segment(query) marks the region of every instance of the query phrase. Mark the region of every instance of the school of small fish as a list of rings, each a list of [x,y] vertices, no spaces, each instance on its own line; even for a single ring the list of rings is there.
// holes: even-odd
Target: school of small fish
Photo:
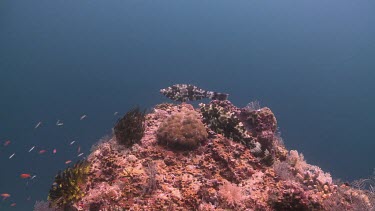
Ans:
[[[47,149],[40,146],[32,145],[30,145],[24,150],[31,154],[34,150],[35,149],[40,156],[47,156],[42,154],[48,154],[49,151],[52,154],[56,154],[58,149],[54,148],[54,149],[50,151]],[[26,182],[27,180],[26,185],[34,184],[33,183],[38,180],[36,180],[37,175],[33,173],[25,172],[20,172],[18,177]],[[7,192],[3,192],[2,187],[0,187],[0,196],[2,199],[2,201],[0,199],[0,204],[3,201],[7,201],[11,200],[10,204],[7,205],[13,207],[17,206],[17,202],[13,202],[11,195],[12,197],[11,191]],[[2,142],[2,147],[5,147],[10,149],[15,144],[13,143],[12,145],[12,141],[8,139],[4,141],[0,141],[0,145]],[[38,121],[34,127],[35,130],[39,130],[41,126],[45,125],[42,121]],[[81,146],[77,146],[77,154],[76,159],[84,154],[81,150]],[[60,127],[64,125],[64,124],[61,120],[57,120],[56,124],[54,124],[58,127]],[[67,165],[77,160],[72,159],[65,160],[65,164]],[[79,120],[81,121],[89,117],[85,114],[84,114],[80,116]],[[14,152],[10,154],[8,159],[12,159],[15,157],[16,153]],[[77,142],[76,140],[72,140],[68,145],[68,146],[72,146],[73,145]],[[27,199],[27,200],[31,200],[31,196],[30,195]],[[114,116],[115,116],[119,113],[115,111]]]

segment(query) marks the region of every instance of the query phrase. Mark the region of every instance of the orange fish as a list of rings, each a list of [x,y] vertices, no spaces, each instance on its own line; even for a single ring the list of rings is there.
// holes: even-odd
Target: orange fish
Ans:
[[[2,145],[7,146],[12,142],[9,140],[8,140]]]
[[[25,174],[21,174],[20,176],[22,179],[26,179],[31,177],[31,175],[29,174],[23,173]]]
[[[42,154],[46,152],[46,150],[41,150],[40,149],[39,154]]]
[[[67,164],[68,164],[72,162],[71,160],[68,160],[64,163]]]
[[[4,201],[5,199],[10,197],[11,195],[7,193],[4,193],[0,194],[1,198],[2,196]]]
[[[13,203],[9,206],[13,207],[16,206],[16,203]]]

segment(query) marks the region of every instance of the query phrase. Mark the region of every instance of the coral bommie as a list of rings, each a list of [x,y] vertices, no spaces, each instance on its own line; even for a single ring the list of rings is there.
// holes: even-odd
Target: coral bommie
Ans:
[[[205,128],[198,115],[194,110],[189,110],[184,108],[181,112],[173,114],[164,121],[159,128],[157,132],[157,138],[160,144],[167,145],[168,147],[180,149],[193,149],[199,146],[201,142],[207,139],[208,135]]]

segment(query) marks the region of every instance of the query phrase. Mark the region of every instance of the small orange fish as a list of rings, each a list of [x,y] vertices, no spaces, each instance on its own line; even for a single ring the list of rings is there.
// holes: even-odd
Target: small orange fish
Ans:
[[[67,164],[68,164],[72,162],[71,160],[68,160],[64,163]]]
[[[42,154],[46,152],[46,150],[41,150],[40,149],[39,154]]]
[[[7,146],[12,142],[9,140],[8,140],[2,145]]]
[[[13,203],[9,206],[13,207],[16,206],[16,203]]]
[[[23,179],[26,179],[31,177],[31,175],[26,173],[24,173],[19,176]]]
[[[0,194],[1,198],[2,196],[4,201],[5,199],[10,197],[11,195],[7,193],[4,193]]]

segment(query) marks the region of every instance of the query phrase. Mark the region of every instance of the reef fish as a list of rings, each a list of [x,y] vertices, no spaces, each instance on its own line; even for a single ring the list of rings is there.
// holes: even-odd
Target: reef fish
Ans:
[[[41,126],[42,122],[38,122],[34,128],[36,129]]]
[[[9,159],[10,159],[16,154],[14,153],[11,155],[10,155]]]
[[[26,173],[24,173],[19,176],[23,179],[26,179],[31,177],[31,175]]]
[[[56,122],[57,127],[58,126],[63,126],[65,124],[59,120]]]
[[[2,145],[7,146],[12,142],[9,140],[8,140]]]
[[[10,197],[11,195],[7,193],[4,193],[0,194],[1,198],[2,196],[4,201],[5,199]]]
[[[208,98],[212,100],[227,100],[228,96],[228,94],[211,91],[206,91],[193,85],[189,84],[176,84],[174,85],[160,90],[160,93],[164,95],[170,99],[176,101],[180,101],[182,102],[200,100],[206,98]]]
[[[36,146],[32,146],[28,152],[31,152],[35,147]]]

